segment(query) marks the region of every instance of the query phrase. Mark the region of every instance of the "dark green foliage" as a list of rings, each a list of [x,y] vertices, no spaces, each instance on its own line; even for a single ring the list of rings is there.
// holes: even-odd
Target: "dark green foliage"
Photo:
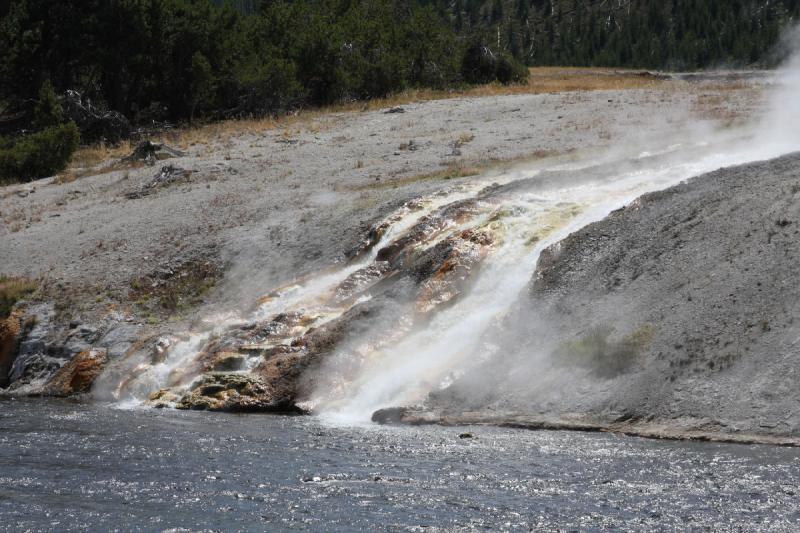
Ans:
[[[462,64],[462,74],[465,80],[471,83],[485,83],[494,79],[497,64],[497,60],[492,51],[480,42],[476,41],[467,47]]]
[[[23,131],[19,135],[0,137],[0,183],[24,182],[52,175],[64,169],[78,146],[80,138],[78,129],[74,122],[65,122],[62,110],[50,81],[45,79],[38,92],[38,97],[33,106],[33,117],[30,122],[34,131]]]
[[[419,1],[359,0],[320,0],[312,2],[269,1],[212,2],[208,0],[67,0],[55,3],[48,0],[17,0],[3,17],[0,26],[0,101],[17,108],[34,95],[45,80],[52,80],[57,92],[75,88],[101,108],[116,110],[139,122],[155,119],[190,120],[198,116],[217,118],[241,115],[281,113],[293,107],[378,97],[410,87],[450,87],[461,82],[459,60],[463,52],[454,31],[439,12]]]
[[[760,64],[779,38],[781,29],[800,13],[798,0],[341,0],[291,1],[287,0],[12,0],[0,3],[0,122],[5,131],[40,129],[58,122],[53,95],[75,88],[97,108],[119,111],[135,121],[208,119],[281,113],[296,107],[372,98],[413,87],[447,88],[469,83],[523,81],[528,73],[521,65],[581,65],[689,69],[723,64],[732,66]],[[34,113],[31,104],[44,84],[52,82],[46,105]],[[6,118],[20,116],[23,109],[27,122],[20,127]]]
[[[635,67],[670,69],[694,69],[715,66],[771,65],[780,57],[771,53],[784,28],[796,22],[800,12],[800,2],[795,0],[463,0],[437,0],[436,5],[448,12],[452,24],[461,32],[482,37],[485,42],[491,42],[494,53],[505,51],[529,65],[557,65]]]
[[[40,130],[59,125],[64,121],[62,110],[57,98],[51,82],[47,79],[42,85],[39,92],[39,96],[34,107],[33,127]]]
[[[10,183],[17,182],[24,182],[52,175],[64,169],[78,146],[79,140],[79,133],[77,127],[72,121],[68,123],[52,126],[38,132],[14,138],[0,138],[0,182]]]
[[[488,83],[496,80],[504,84],[517,83],[527,80],[528,72],[526,67],[520,63],[509,54],[503,52],[497,53],[493,51],[486,45],[479,41],[475,41],[467,47],[462,64],[462,74],[465,81],[475,84]]]

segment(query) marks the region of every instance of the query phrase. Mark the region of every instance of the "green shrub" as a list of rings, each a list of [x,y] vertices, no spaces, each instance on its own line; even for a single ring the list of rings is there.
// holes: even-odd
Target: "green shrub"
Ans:
[[[475,41],[466,48],[462,62],[462,77],[466,82],[474,84],[483,84],[498,81],[504,84],[516,83],[524,81],[528,78],[528,69],[509,55],[504,53],[495,53],[487,46],[479,41]]]
[[[466,48],[462,62],[462,76],[467,83],[479,84],[487,83],[494,80],[495,72],[495,57],[488,47],[479,42],[474,42]]]
[[[41,131],[15,138],[0,139],[0,182],[12,183],[17,182],[26,182],[56,174],[65,168],[79,144],[79,134],[77,126],[72,122],[49,127]]]
[[[503,84],[521,83],[527,81],[529,73],[527,67],[509,55],[503,55],[499,56],[495,71],[495,76],[496,80]]]
[[[50,127],[57,126],[64,123],[64,119],[62,109],[50,80],[46,80],[40,88],[39,95],[34,108],[34,117],[32,125],[36,130],[43,130]]]

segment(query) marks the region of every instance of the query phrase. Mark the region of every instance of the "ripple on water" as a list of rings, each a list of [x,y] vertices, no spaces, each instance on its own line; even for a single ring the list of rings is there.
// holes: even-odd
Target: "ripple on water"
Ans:
[[[0,521],[7,530],[107,530],[113,527],[161,531],[182,527],[194,530],[369,530],[406,531],[468,529],[509,530],[551,529],[624,530],[681,529],[791,531],[800,526],[800,502],[795,493],[800,480],[800,450],[762,446],[654,441],[603,434],[536,432],[486,427],[468,428],[474,438],[458,438],[465,428],[425,427],[412,428],[330,426],[311,418],[143,410],[121,411],[98,405],[76,406],[63,401],[0,401]]]

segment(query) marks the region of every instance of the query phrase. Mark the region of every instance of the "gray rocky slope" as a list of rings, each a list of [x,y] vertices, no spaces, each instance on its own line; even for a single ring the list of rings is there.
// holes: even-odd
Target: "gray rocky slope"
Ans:
[[[408,411],[400,415],[406,422],[441,421],[476,421],[550,427],[607,428],[657,436],[692,435],[701,437],[747,435],[800,437],[800,323],[796,319],[800,310],[800,155],[792,154],[773,160],[720,170],[645,197],[574,233],[541,255],[535,276],[513,319],[504,324],[504,353],[429,399],[424,412]]]
[[[404,113],[387,113],[383,110],[313,116],[292,126],[220,135],[184,147],[187,153],[164,162],[170,166],[116,168],[110,160],[72,183],[49,179],[0,188],[0,274],[36,279],[41,293],[35,305],[20,307],[20,337],[4,358],[0,341],[0,369],[16,367],[11,373],[0,370],[0,387],[13,380],[13,390],[37,393],[53,373],[81,353],[94,348],[107,351],[111,363],[144,342],[222,313],[246,311],[272,289],[332,265],[361,241],[373,221],[380,220],[406,201],[448,186],[448,169],[478,166],[477,173],[490,161],[537,159],[601,150],[636,131],[638,137],[665,138],[695,128],[699,116],[714,119],[754,115],[762,104],[758,92],[734,84],[665,86],[664,90],[606,91],[448,99],[406,105]]]
[[[197,257],[229,267],[202,313],[212,308],[227,309],[226,300],[253,304],[255,294],[326,265],[356,244],[370,224],[403,201],[442,187],[438,180],[410,178],[455,162],[472,163],[487,157],[513,158],[536,151],[588,149],[618,137],[614,132],[647,126],[654,135],[675,129],[674,116],[688,116],[697,102],[692,95],[630,91],[618,107],[619,94],[525,96],[421,103],[400,117],[377,112],[339,118],[335,128],[294,132],[291,144],[278,132],[234,138],[226,154],[212,157],[197,150],[174,162],[191,173],[183,181],[143,197],[128,195],[153,176],[151,168],[93,176],[71,184],[44,183],[4,188],[0,203],[4,217],[0,235],[0,273],[49,277],[56,295],[76,291],[72,301],[31,305],[7,378],[29,375],[21,390],[39,394],[50,376],[80,355],[89,375],[107,359],[114,361],[168,330],[168,323],[153,325],[128,307],[141,277],[158,281],[164,262],[169,272]],[[745,435],[800,438],[797,377],[799,326],[793,321],[798,310],[797,267],[800,220],[800,156],[794,156],[717,171],[659,193],[651,194],[575,233],[542,255],[535,279],[496,340],[503,354],[462,377],[451,387],[430,397],[423,410],[405,410],[403,420],[506,423],[531,427],[609,428],[656,436]],[[462,150],[476,152],[455,160],[454,142],[474,136]],[[66,394],[88,390],[84,379],[57,390]],[[398,148],[412,138],[422,143],[413,153]],[[457,126],[439,124],[443,116],[458,118]],[[503,117],[501,127],[487,117]]]

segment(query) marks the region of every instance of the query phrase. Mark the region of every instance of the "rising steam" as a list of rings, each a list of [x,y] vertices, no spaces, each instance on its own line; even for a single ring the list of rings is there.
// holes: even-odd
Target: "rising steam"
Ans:
[[[546,248],[576,230],[633,201],[643,193],[663,189],[712,170],[774,157],[800,149],[800,98],[800,56],[794,55],[777,73],[761,119],[730,129],[713,129],[706,123],[687,121],[671,136],[646,143],[632,139],[591,160],[545,170],[558,175],[558,186],[552,189],[552,175],[538,183],[542,170],[521,171],[514,179],[528,183],[493,209],[512,209],[517,215],[505,221],[503,245],[485,262],[472,287],[455,305],[438,314],[433,320],[391,345],[356,356],[352,348],[356,341],[343,348],[323,367],[311,403],[317,411],[334,420],[347,422],[367,420],[377,408],[419,404],[432,392],[443,389],[465,375],[456,391],[462,407],[526,389],[527,393],[540,392],[540,398],[558,399],[565,384],[547,358],[559,339],[543,339],[526,353],[508,353],[509,339],[520,339],[535,334],[545,336],[535,305],[517,305],[519,297],[525,298],[540,255]],[[351,368],[344,383],[338,366]],[[528,246],[531,234],[542,234],[534,246]],[[524,310],[526,317],[509,320],[509,315]],[[357,372],[352,371],[354,357],[358,359]],[[503,369],[492,377],[492,367]]]
[[[158,357],[140,354],[103,374],[94,392],[101,397],[142,402],[154,391],[170,389],[181,395],[208,366],[209,343],[229,349],[224,339],[230,327],[250,331],[271,320],[277,326],[254,341],[235,346],[243,352],[293,354],[292,350],[308,348],[308,338],[332,323],[348,324],[343,318],[359,307],[368,309],[368,321],[338,337],[335,350],[306,373],[299,399],[305,407],[332,420],[355,422],[367,421],[374,411],[383,407],[416,404],[461,379],[461,400],[468,404],[502,396],[520,388],[547,391],[550,399],[557,399],[563,382],[553,378],[546,341],[527,351],[511,353],[508,340],[525,338],[539,320],[535,305],[522,305],[542,253],[571,233],[648,193],[719,168],[774,157],[800,148],[800,57],[793,57],[777,75],[762,120],[723,129],[686,117],[673,117],[672,132],[645,139],[634,131],[603,153],[548,161],[500,175],[486,176],[407,204],[376,226],[375,238],[356,260],[269,292],[251,317],[227,317],[205,331],[162,339]],[[261,355],[249,359],[237,373],[263,372]],[[505,370],[497,375],[474,373],[489,359]]]

